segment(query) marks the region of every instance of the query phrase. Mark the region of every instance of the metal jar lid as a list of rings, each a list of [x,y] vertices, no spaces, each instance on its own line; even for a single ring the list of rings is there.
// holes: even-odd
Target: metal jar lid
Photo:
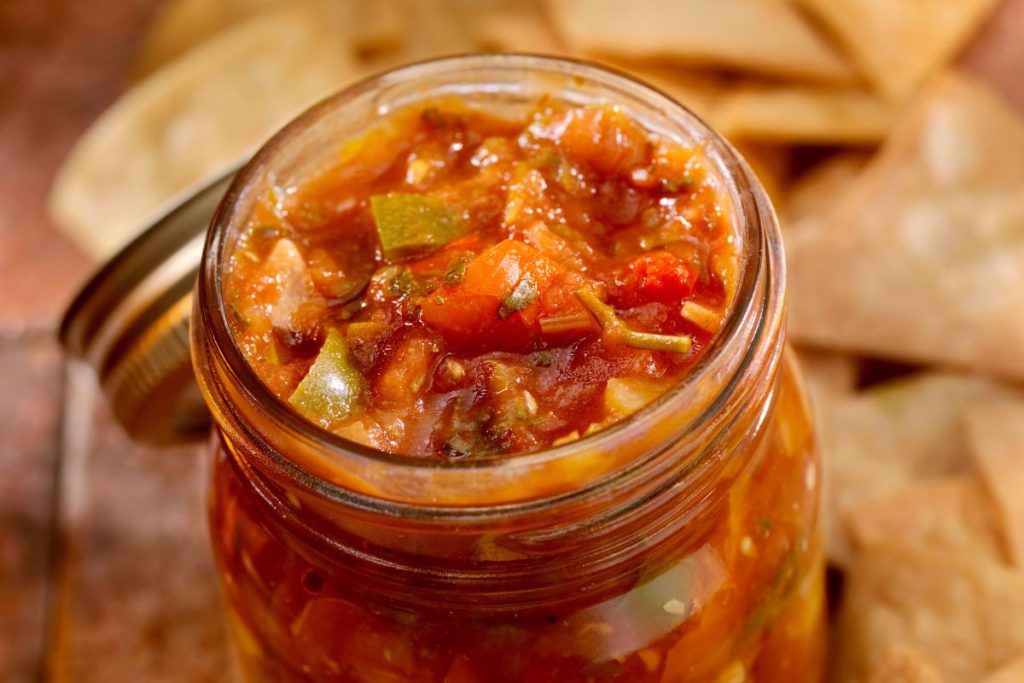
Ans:
[[[95,371],[116,419],[134,440],[152,444],[166,444],[199,439],[209,431],[210,419],[195,382],[190,359],[189,334],[193,291],[209,221],[234,175],[235,169],[195,190],[147,228],[95,272],[71,303],[61,323],[60,340],[68,355],[88,363]]]

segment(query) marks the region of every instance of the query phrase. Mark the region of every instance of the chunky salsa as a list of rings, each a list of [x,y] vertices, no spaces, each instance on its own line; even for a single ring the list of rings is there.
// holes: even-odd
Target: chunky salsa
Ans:
[[[617,106],[575,106],[544,98],[514,119],[483,113],[457,101],[432,99],[392,114],[311,172],[288,171],[291,155],[265,156],[220,222],[228,260],[219,280],[224,309],[198,318],[197,370],[221,429],[212,444],[211,535],[243,670],[253,683],[818,683],[822,657],[823,573],[817,525],[818,461],[798,377],[783,351],[782,294],[776,279],[756,336],[747,325],[723,326],[738,295],[740,215],[726,199],[730,179],[717,172],[723,148],[713,135],[704,148],[657,136]],[[245,359],[271,391],[317,427],[403,457],[370,459],[350,450],[313,450],[237,392],[205,327],[226,320]],[[726,368],[689,387],[714,406],[695,427],[677,413],[640,420],[629,417],[684,378],[721,333]],[[620,420],[623,426],[546,458],[497,459],[575,441]],[[308,153],[312,126],[274,149]],[[630,464],[602,480],[608,461]],[[741,226],[773,230],[753,217]],[[352,503],[349,492],[375,498]]]
[[[525,118],[505,119],[442,99],[394,113],[381,127],[345,146],[337,163],[296,187],[278,187],[261,197],[233,250],[223,286],[234,335],[244,355],[266,385],[310,420],[345,437],[385,451],[429,458],[478,458],[533,451],[576,440],[635,412],[682,378],[714,337],[729,307],[737,263],[733,228],[717,185],[700,150],[654,135],[615,105],[568,107],[543,98]]]

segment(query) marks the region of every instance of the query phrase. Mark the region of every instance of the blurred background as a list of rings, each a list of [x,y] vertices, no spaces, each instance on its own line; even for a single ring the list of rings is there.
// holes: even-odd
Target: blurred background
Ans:
[[[133,444],[117,429],[87,378],[66,370],[54,336],[62,311],[91,269],[190,189],[244,159],[284,122],[322,96],[381,69],[440,54],[477,51],[524,51],[571,55],[601,61],[658,85],[724,132],[748,159],[777,205],[785,228],[822,221],[892,135],[908,135],[906,117],[933,97],[933,84],[956,73],[1018,117],[1024,113],[1024,0],[950,0],[946,3],[893,3],[889,0],[547,0],[381,0],[4,0],[0,5],[0,681],[220,681],[230,667],[207,556],[196,448],[186,446],[159,453]],[[837,334],[795,325],[813,379],[855,376],[848,390],[948,360],[926,352],[906,357],[883,345],[832,343]],[[1015,361],[997,367],[967,355],[948,359],[952,366],[1018,383],[1024,375]],[[848,550],[838,541],[832,560],[845,567]]]

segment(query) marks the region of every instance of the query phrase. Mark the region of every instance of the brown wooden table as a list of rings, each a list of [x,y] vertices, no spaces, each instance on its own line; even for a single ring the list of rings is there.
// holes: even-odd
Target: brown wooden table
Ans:
[[[202,466],[198,447],[156,451],[132,445],[112,423],[87,371],[65,367],[52,335],[62,309],[91,266],[85,257],[51,226],[43,205],[50,179],[75,138],[125,86],[141,31],[160,0],[5,0],[0,6],[0,682],[17,683],[44,680],[108,683],[123,681],[222,681],[230,677],[230,665],[206,543],[201,488]],[[994,83],[1024,113],[1024,0],[1006,0],[962,60]]]

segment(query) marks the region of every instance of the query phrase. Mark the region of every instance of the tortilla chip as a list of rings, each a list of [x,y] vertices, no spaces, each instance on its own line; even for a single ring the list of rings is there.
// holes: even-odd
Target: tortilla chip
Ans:
[[[220,0],[213,2],[209,0],[173,0],[162,5],[148,28],[144,37],[135,68],[135,78],[140,79],[226,29],[270,6],[280,4],[281,0]]]
[[[975,609],[978,599],[970,576],[947,563],[945,555],[922,553],[888,547],[875,547],[859,558],[849,574],[839,635],[843,647],[839,655],[842,683],[863,680],[892,643],[903,643],[934,656],[934,663],[941,673],[956,681],[977,680],[986,673],[985,646]]]
[[[402,0],[377,0],[368,3],[354,0],[174,0],[163,6],[146,33],[135,70],[135,78],[141,78],[192,49],[263,10],[288,4],[316,3],[337,32],[338,36],[349,42],[356,51],[363,52],[395,46],[401,41],[405,28]]]
[[[1024,679],[1024,655],[1011,661],[990,674],[983,679],[982,683],[1021,683]]]
[[[802,4],[835,33],[864,75],[883,93],[894,98],[908,94],[955,55],[995,6],[997,0],[916,0],[912,2],[888,0],[799,0]]]
[[[796,353],[803,376],[808,386],[812,399],[816,401],[819,396],[840,396],[850,393],[855,389],[859,371],[857,358],[851,356],[826,352],[807,348],[797,348]]]
[[[1009,570],[1003,566],[985,562],[971,561],[969,565],[975,589],[979,597],[978,606],[979,624],[985,638],[986,671],[994,671],[1009,664],[1024,651],[1024,573],[1016,568]]]
[[[820,226],[827,222],[845,195],[854,185],[871,157],[869,152],[855,151],[835,154],[813,167],[794,182],[788,195],[778,206],[783,229],[787,230],[798,227],[806,221]]]
[[[907,547],[925,547],[938,551],[1005,562],[995,511],[985,490],[977,480],[968,476],[957,476],[912,483],[889,495],[856,503],[845,511],[845,527],[854,549],[883,544]]]
[[[351,81],[359,71],[321,15],[302,3],[265,12],[234,28],[164,68],[123,96],[80,139],[57,177],[50,198],[50,208],[58,224],[89,251],[98,256],[108,255],[186,189],[217,175],[248,156],[280,126],[310,104]]]
[[[1024,569],[1024,402],[1010,402],[1002,404],[977,407],[969,413],[967,418],[968,440],[981,478],[991,495],[1000,515],[1010,557],[1017,566]]]
[[[569,45],[578,50],[643,59],[665,58],[688,64],[721,66],[751,72],[837,83],[850,83],[853,78],[852,69],[826,40],[815,32],[795,7],[784,0],[592,0],[548,0],[547,7],[557,30]]]
[[[546,54],[563,54],[567,51],[544,14],[539,2],[530,1],[511,7],[504,7],[487,13],[478,19],[475,26],[478,37],[484,47],[504,51],[513,51]]]
[[[848,564],[850,552],[842,521],[848,510],[859,502],[894,494],[910,483],[920,480],[967,472],[971,467],[962,419],[967,410],[981,403],[1020,396],[1013,389],[978,377],[939,373],[924,373],[907,378],[877,385],[863,392],[831,398],[819,405],[818,418],[825,484],[828,494],[825,499],[825,522],[829,558],[839,565]]]
[[[658,89],[703,119],[709,120],[715,105],[725,86],[721,77],[707,72],[677,68],[659,65],[604,58],[601,62],[626,73]]]
[[[470,51],[476,48],[476,37],[470,24],[473,16],[481,10],[481,6],[472,0],[450,3],[439,3],[434,0],[406,0],[409,13],[408,19],[409,27],[406,36],[407,49],[416,55],[432,56],[440,54],[453,54]]]
[[[935,85],[887,142],[824,229],[795,231],[787,242],[790,283],[790,333],[796,342],[912,362],[959,366],[1024,380],[1024,232],[1024,125],[988,88],[963,76],[950,76]]]
[[[901,110],[898,105],[875,94],[862,89],[841,89],[799,85],[745,84],[731,87],[722,97],[713,115],[714,126],[729,138],[755,141],[809,144],[847,144],[862,145],[878,143],[889,133]]]
[[[905,645],[895,645],[886,650],[877,661],[872,670],[868,683],[941,683],[945,680],[931,660],[915,649]]]
[[[734,146],[750,167],[773,203],[777,204],[784,196],[789,176],[792,156],[790,149],[777,145],[746,141],[734,141]]]
[[[931,657],[939,673],[951,681],[976,681],[995,668],[1010,661],[1014,653],[1024,650],[1024,573],[978,559],[913,547],[871,546],[859,556],[849,575],[848,589],[839,623],[839,681],[846,682],[862,681],[892,643],[904,643]]]

